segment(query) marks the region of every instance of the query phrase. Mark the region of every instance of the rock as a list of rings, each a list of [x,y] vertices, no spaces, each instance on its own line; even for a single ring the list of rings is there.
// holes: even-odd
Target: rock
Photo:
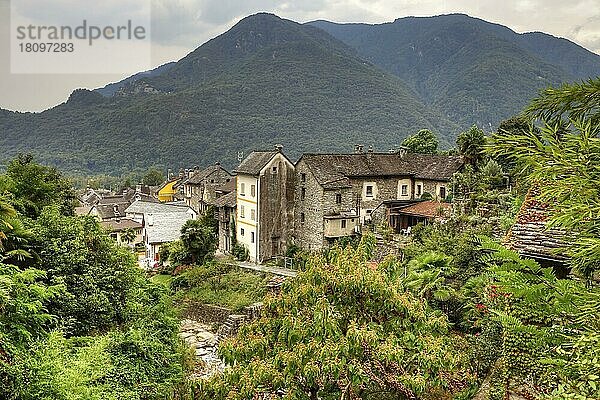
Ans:
[[[208,351],[204,348],[197,348],[195,353],[196,355],[196,357],[200,357],[204,356],[208,354]]]

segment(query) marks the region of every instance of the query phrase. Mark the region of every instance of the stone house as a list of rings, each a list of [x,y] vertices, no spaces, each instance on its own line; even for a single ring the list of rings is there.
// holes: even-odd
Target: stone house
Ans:
[[[217,198],[214,204],[216,211],[215,217],[218,219],[218,250],[221,252],[226,254],[231,252],[233,244],[233,239],[236,215],[236,203],[237,193],[235,190]]]
[[[440,201],[446,198],[449,193],[449,182],[453,174],[463,166],[462,158],[457,156],[413,154],[400,151],[387,153],[363,152],[359,146],[353,154],[304,154],[295,165],[296,176],[294,237],[297,244],[306,249],[320,249],[338,238],[360,232],[361,226],[373,222],[374,212],[386,213],[386,201],[400,201],[409,204],[425,197]]]
[[[218,163],[202,170],[196,170],[190,173],[190,176],[181,183],[186,204],[191,207],[197,212],[201,214],[205,212],[209,206],[214,204],[215,200],[222,195],[231,192],[234,188],[234,176],[230,173]]]
[[[274,151],[255,151],[249,154],[235,170],[237,174],[236,183],[236,238],[238,243],[245,246],[248,250],[252,261],[260,262],[285,253],[294,226],[294,207],[295,171],[293,163],[283,154],[281,146],[277,146]]]

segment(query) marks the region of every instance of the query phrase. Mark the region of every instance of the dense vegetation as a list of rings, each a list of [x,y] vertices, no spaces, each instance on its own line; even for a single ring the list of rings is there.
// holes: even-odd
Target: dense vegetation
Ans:
[[[68,184],[56,170],[38,165],[29,157],[20,157],[10,163],[6,173],[0,177],[0,399],[157,399],[170,398],[185,389],[187,354],[178,337],[179,322],[165,290],[150,283],[140,272],[130,251],[117,246],[93,219],[71,216],[73,195]]]

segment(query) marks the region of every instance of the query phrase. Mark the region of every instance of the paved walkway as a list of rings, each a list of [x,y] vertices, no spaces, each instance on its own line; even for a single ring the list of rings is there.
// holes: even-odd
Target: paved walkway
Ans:
[[[237,265],[242,268],[261,272],[270,273],[276,275],[284,276],[289,277],[297,277],[297,271],[285,268],[273,267],[260,264],[256,264],[248,262],[237,262]]]

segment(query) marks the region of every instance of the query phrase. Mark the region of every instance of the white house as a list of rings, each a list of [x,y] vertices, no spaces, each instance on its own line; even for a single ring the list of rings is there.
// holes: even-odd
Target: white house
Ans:
[[[131,204],[125,211],[127,218],[140,223],[143,225],[143,238],[146,250],[146,257],[152,260],[158,261],[160,248],[162,244],[171,242],[179,239],[181,229],[186,222],[197,217],[197,213],[190,207],[184,204],[171,204],[147,202],[138,200]]]

